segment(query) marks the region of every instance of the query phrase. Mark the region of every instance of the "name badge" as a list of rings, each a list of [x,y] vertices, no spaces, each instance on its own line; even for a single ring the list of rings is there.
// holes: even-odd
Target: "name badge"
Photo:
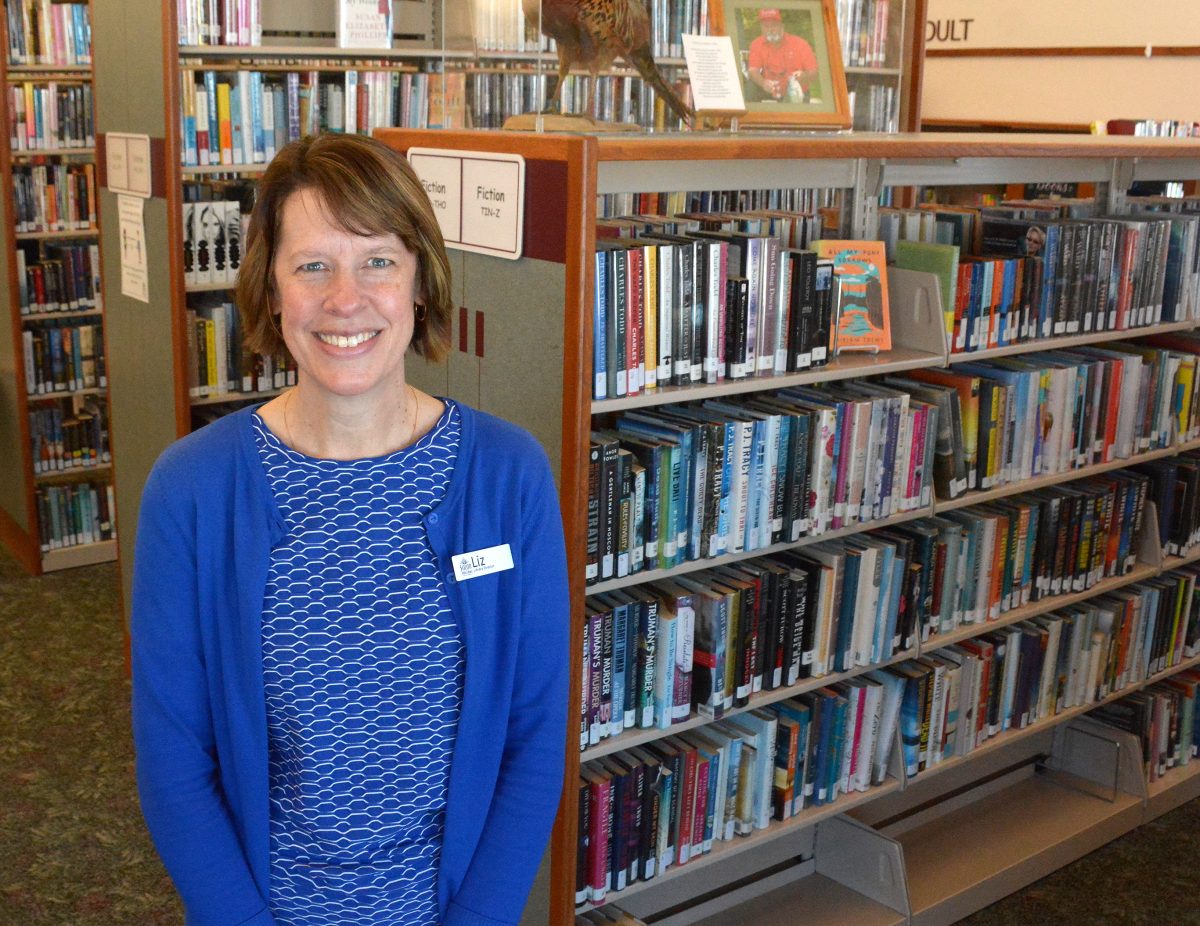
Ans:
[[[514,565],[509,544],[502,544],[491,547],[455,555],[453,559],[453,568],[457,580],[461,581],[511,569]]]

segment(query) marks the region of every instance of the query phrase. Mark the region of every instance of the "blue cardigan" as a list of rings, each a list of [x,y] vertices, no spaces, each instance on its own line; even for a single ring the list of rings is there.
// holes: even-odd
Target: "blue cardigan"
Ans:
[[[261,654],[261,613],[271,547],[282,537],[282,524],[254,444],[250,408],[205,427],[171,446],[156,463],[144,488],[137,534],[132,609],[133,717],[139,791],[149,830],[185,905],[189,926],[274,926],[267,908],[269,865],[267,742]],[[460,405],[464,417],[460,454],[443,502],[424,520],[467,651],[463,701],[451,771],[437,894],[444,926],[493,926],[518,922],[553,821],[562,786],[566,723],[569,611],[561,517],[546,455],[526,431]],[[452,557],[508,543],[514,568],[456,581]]]

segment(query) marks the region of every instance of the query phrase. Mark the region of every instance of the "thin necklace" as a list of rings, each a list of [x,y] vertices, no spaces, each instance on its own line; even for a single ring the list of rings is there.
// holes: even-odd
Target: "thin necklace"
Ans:
[[[419,407],[419,401],[411,384],[406,384],[406,408],[411,405],[411,414],[407,416],[409,420],[408,430],[405,438],[395,450],[402,449],[410,444],[415,433]],[[286,443],[291,449],[301,452],[295,444],[289,419],[290,401],[295,392],[295,388],[288,391],[283,404],[283,423],[287,438]]]

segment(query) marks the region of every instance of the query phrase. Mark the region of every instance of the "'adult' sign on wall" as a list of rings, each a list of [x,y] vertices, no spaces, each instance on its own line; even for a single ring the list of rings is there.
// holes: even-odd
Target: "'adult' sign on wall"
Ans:
[[[434,208],[447,247],[511,259],[518,259],[522,254],[525,181],[525,162],[522,156],[514,154],[423,148],[411,148],[407,156],[426,191]]]

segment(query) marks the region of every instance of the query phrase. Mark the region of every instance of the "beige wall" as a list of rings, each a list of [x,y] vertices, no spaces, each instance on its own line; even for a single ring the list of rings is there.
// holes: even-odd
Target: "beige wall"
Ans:
[[[1088,123],[1116,118],[1200,120],[1200,99],[1194,91],[1200,79],[1200,57],[1153,56],[1153,46],[1200,46],[1200,10],[1192,0],[1163,0],[1137,5],[1120,0],[929,0],[926,27],[927,50],[1149,47],[1150,57],[1079,56],[995,57],[930,57],[925,61],[922,118],[1011,122]]]

